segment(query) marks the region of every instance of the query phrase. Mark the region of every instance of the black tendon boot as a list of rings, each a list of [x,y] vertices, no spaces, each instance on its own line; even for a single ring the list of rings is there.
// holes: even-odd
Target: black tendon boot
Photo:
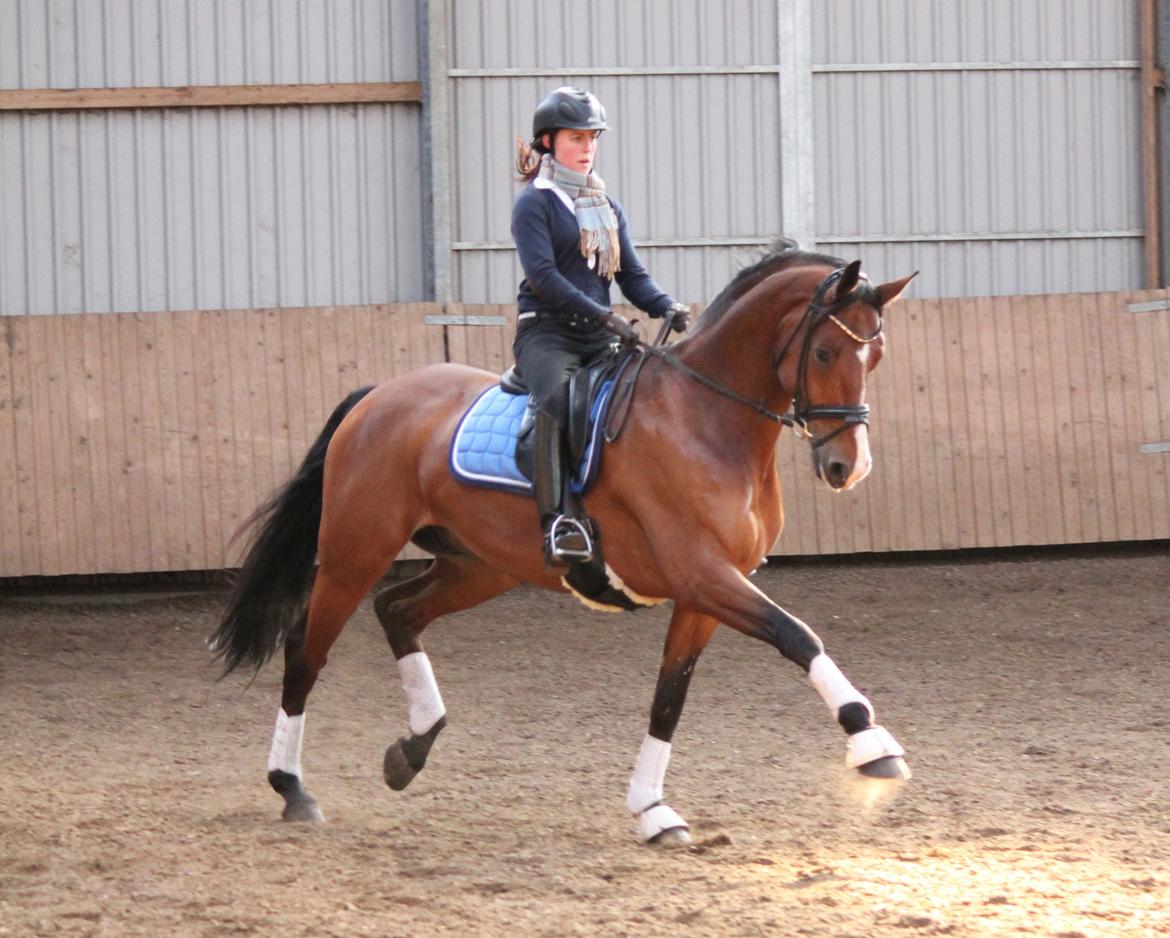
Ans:
[[[537,411],[534,425],[533,486],[542,528],[545,533],[543,545],[546,564],[559,566],[592,560],[593,547],[586,525],[573,515],[570,478],[564,463],[563,426],[556,418],[541,409]]]

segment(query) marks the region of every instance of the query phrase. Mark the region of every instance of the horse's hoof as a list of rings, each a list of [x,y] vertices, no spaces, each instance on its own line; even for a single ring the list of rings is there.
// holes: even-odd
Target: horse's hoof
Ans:
[[[406,753],[404,745],[404,739],[400,739],[388,747],[384,755],[383,773],[385,781],[390,788],[396,791],[404,790],[418,773],[418,769],[411,765]]]
[[[425,766],[428,754],[437,736],[447,724],[446,717],[442,715],[426,733],[401,737],[387,748],[384,759],[383,768],[384,779],[390,788],[396,791],[402,791]]]
[[[648,842],[654,845],[668,849],[685,848],[693,842],[689,832],[686,828],[675,827],[662,831]]]
[[[283,821],[296,822],[321,823],[326,819],[315,801],[311,799],[295,801],[287,803],[282,814]]]
[[[885,756],[864,764],[857,767],[857,771],[864,777],[882,780],[907,780],[911,778],[912,774],[905,760],[900,756]]]
[[[283,797],[286,803],[281,816],[285,821],[306,822],[323,822],[324,817],[315,800],[304,788],[298,776],[278,770],[273,770],[268,773],[268,780],[273,789]]]
[[[666,804],[659,803],[649,807],[638,815],[638,830],[642,841],[649,844],[668,847],[683,846],[690,844],[691,840],[686,822],[681,816]]]

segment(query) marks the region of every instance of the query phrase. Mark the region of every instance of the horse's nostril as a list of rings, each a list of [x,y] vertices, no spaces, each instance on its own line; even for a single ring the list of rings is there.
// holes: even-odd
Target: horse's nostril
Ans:
[[[834,460],[829,463],[826,474],[827,480],[833,488],[839,488],[843,486],[849,477],[849,467],[843,462]]]

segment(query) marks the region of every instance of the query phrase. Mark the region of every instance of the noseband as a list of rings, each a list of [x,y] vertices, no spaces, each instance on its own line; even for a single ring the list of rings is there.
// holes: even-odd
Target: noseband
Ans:
[[[811,405],[807,385],[807,364],[814,332],[828,319],[856,342],[866,344],[876,341],[882,334],[882,317],[880,301],[873,287],[867,282],[827,307],[822,304],[828,291],[842,276],[845,268],[838,268],[828,275],[818,287],[796,328],[773,361],[772,367],[775,372],[801,329],[806,324],[799,360],[797,382],[791,412],[780,414],[694,370],[657,345],[638,342],[644,352],[658,358],[719,394],[753,409],[762,416],[792,428],[802,437],[809,440],[813,449],[817,449],[839,434],[857,424],[868,425],[869,404],[845,405]],[[879,324],[875,333],[867,338],[854,332],[835,314],[858,300],[868,303],[879,313]],[[823,437],[816,437],[808,426],[809,422],[818,419],[839,419],[843,421],[840,427]],[[636,382],[643,358],[632,378],[631,387]]]

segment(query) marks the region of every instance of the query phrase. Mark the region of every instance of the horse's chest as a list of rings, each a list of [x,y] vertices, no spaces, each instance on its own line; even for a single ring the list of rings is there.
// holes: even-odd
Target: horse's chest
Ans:
[[[756,533],[755,556],[757,560],[769,550],[780,535],[783,525],[783,512],[778,483],[765,485],[758,493],[751,513]]]

